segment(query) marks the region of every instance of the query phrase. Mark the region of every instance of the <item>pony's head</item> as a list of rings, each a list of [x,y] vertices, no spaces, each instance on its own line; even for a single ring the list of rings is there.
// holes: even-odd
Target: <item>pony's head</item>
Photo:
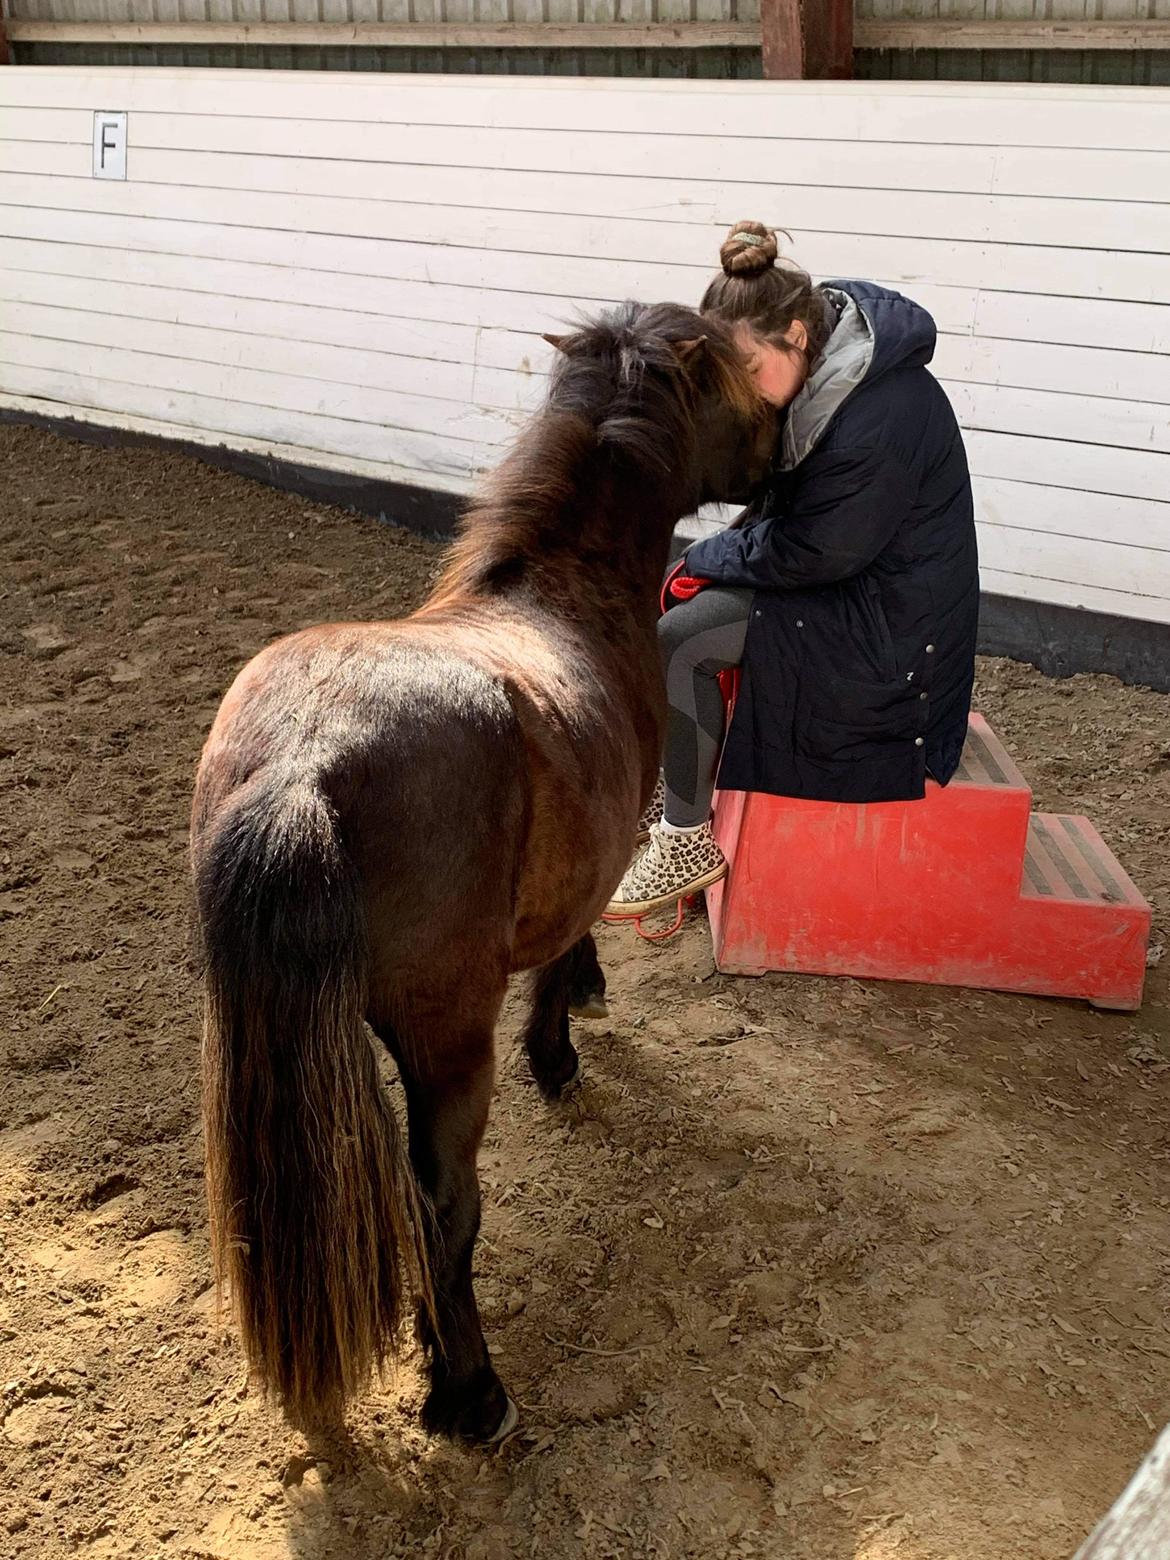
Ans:
[[[676,494],[680,512],[710,502],[744,499],[765,474],[777,433],[775,414],[759,397],[729,327],[682,305],[626,303],[566,335],[545,337],[558,349],[547,402],[548,412],[566,414],[593,428],[597,449],[634,477],[649,478]]]
[[[431,604],[443,604],[464,590],[496,590],[527,579],[532,569],[598,550],[662,570],[673,522],[706,502],[745,499],[765,474],[778,432],[776,413],[758,395],[728,326],[680,305],[627,303],[563,336],[546,338],[559,348],[546,400],[500,465],[481,483]]]

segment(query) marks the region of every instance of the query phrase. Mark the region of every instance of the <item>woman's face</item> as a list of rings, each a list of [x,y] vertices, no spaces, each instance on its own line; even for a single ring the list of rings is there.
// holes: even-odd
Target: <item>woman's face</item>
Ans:
[[[790,350],[760,339],[745,322],[740,322],[735,329],[735,341],[745,357],[759,395],[775,407],[786,407],[794,398],[807,378],[807,331],[802,321],[794,321],[785,334]]]

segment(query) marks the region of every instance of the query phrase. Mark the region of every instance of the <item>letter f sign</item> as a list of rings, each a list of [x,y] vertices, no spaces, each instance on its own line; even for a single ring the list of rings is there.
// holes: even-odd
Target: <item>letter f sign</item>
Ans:
[[[93,134],[93,177],[125,180],[127,176],[127,114],[123,112],[96,111],[94,115]]]

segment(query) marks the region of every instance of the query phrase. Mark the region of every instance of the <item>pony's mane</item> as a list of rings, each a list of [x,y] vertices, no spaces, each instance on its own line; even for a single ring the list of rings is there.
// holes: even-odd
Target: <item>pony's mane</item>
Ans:
[[[561,339],[545,405],[529,422],[509,454],[483,481],[467,511],[437,594],[502,582],[521,573],[532,557],[555,541],[558,528],[596,461],[607,458],[619,464],[629,479],[664,480],[677,468],[679,451],[693,442],[695,408],[701,392],[716,394],[745,419],[757,415],[760,405],[728,327],[681,305],[624,303]],[[703,352],[687,353],[686,346],[703,337]]]

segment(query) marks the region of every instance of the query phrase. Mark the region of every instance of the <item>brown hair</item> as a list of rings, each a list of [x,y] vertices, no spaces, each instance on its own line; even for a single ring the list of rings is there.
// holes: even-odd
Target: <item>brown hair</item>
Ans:
[[[789,259],[778,264],[779,248],[776,232],[755,221],[739,221],[731,228],[720,249],[721,270],[708,285],[700,306],[702,313],[712,315],[729,324],[746,323],[757,337],[786,350],[793,350],[783,337],[795,320],[803,323],[808,335],[807,355],[810,366],[822,354],[831,330],[830,313],[821,294],[815,289],[809,275]]]

